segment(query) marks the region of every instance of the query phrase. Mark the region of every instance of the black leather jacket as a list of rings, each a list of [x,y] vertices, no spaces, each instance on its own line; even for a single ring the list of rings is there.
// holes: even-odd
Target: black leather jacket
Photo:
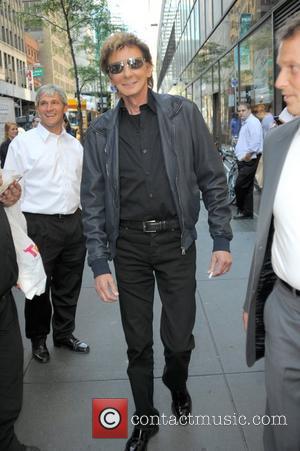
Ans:
[[[208,212],[209,231],[214,241],[213,250],[229,250],[229,242],[232,238],[230,223],[231,213],[227,200],[227,188],[223,165],[201,114],[196,105],[185,98],[152,92],[155,101],[162,145],[164,161],[181,229],[181,244],[183,254],[197,237],[195,226],[198,219],[200,208],[200,189]],[[108,261],[115,256],[116,242],[119,231],[119,217],[120,207],[119,203],[118,130],[119,104],[115,109],[108,111],[90,125],[86,136],[85,143],[81,193],[84,232],[87,238],[88,262],[92,268],[95,276],[109,272]]]

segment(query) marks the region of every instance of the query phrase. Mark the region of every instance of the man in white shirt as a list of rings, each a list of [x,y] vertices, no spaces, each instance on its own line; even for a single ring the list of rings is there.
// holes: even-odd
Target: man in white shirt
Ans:
[[[237,209],[238,209],[237,213],[234,217],[234,219],[246,219],[253,218],[253,191],[255,174],[262,150],[263,142],[263,133],[260,121],[252,114],[250,105],[246,103],[241,103],[238,107],[239,116],[241,120],[241,126],[237,143],[235,149],[235,153],[238,160],[238,175],[235,187]]]
[[[299,174],[300,160],[300,118],[296,118],[267,135],[264,144],[264,183],[257,226],[256,242],[244,309],[244,320],[247,331],[247,362],[250,367],[261,357],[265,356],[265,375],[267,399],[266,413],[269,417],[264,430],[264,451],[292,451],[300,450],[300,275],[299,267],[300,255],[300,211],[299,202],[300,180]],[[300,116],[300,16],[298,12],[282,30],[277,61],[280,68],[280,72],[276,82],[276,87],[282,90],[289,114]]]
[[[55,85],[44,85],[38,91],[36,97],[36,109],[40,119],[38,126],[19,136],[9,148],[5,166],[5,169],[14,170],[22,176],[22,190],[21,207],[27,219],[28,234],[39,247],[48,279],[45,293],[25,302],[26,337],[31,339],[33,356],[38,362],[47,363],[50,357],[46,344],[46,338],[50,331],[51,316],[53,307],[52,325],[54,346],[63,346],[76,352],[89,353],[89,346],[73,336],[76,308],[81,287],[85,256],[85,242],[82,231],[79,190],[81,181],[83,150],[81,144],[63,129],[63,117],[67,109],[67,97],[62,89]]]

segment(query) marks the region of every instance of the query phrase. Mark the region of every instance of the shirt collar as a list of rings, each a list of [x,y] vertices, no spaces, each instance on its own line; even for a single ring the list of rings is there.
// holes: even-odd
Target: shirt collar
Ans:
[[[140,105],[141,110],[142,109],[146,108],[144,107],[149,107],[152,112],[155,113],[156,113],[156,107],[155,100],[152,93],[152,91],[149,87],[148,92],[148,96],[146,104]],[[124,103],[123,99],[121,97],[120,102],[120,108],[122,111],[127,110]]]
[[[62,128],[62,132],[58,135],[55,134],[46,129],[40,122],[36,128],[36,131],[40,136],[44,142],[47,140],[50,135],[58,136],[62,136],[67,135],[66,131],[63,126]]]

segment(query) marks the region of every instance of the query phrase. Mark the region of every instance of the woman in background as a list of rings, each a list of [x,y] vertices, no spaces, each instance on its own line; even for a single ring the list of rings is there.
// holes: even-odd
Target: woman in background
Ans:
[[[18,128],[16,123],[12,122],[6,122],[4,126],[5,137],[5,141],[1,144],[0,149],[0,154],[1,168],[5,167],[4,166],[5,161],[9,145],[18,133]]]

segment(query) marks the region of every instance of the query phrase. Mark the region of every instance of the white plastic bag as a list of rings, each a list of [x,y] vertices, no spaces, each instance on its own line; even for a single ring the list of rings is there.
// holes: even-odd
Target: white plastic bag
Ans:
[[[27,226],[25,217],[21,211],[19,202],[10,207],[6,207],[5,209],[11,229],[13,239],[15,247],[19,272],[18,284],[28,299],[32,299],[35,295],[39,295],[45,292],[46,280],[46,276],[43,265],[41,256],[37,247],[27,234]]]

